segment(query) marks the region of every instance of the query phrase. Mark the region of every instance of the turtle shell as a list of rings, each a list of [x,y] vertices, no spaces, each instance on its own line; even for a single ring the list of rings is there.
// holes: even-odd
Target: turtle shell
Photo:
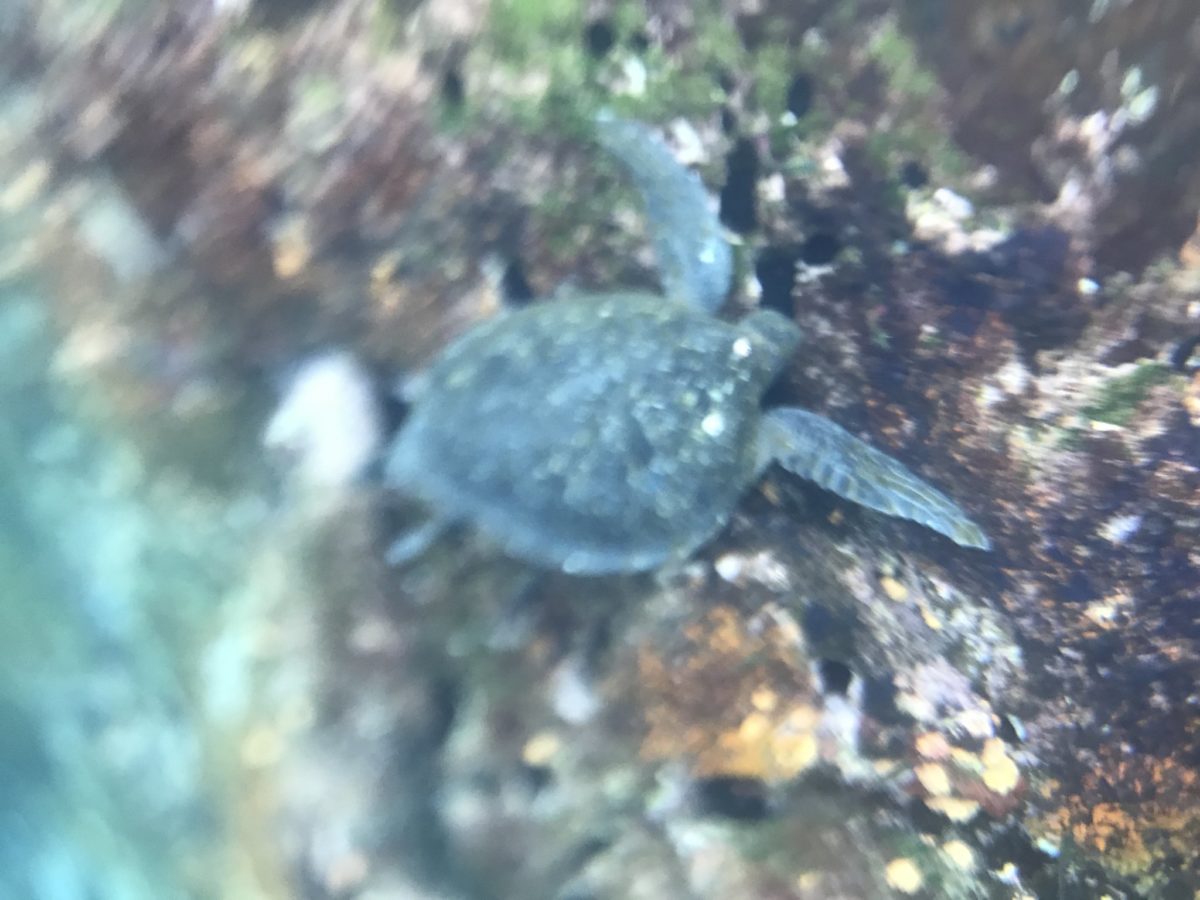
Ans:
[[[794,345],[794,326],[776,315],[775,330],[748,321],[738,325],[722,322],[702,310],[645,294],[610,294],[539,303],[479,325],[450,345],[419,379],[412,411],[389,451],[386,476],[390,485],[429,504],[438,517],[473,523],[515,557],[579,574],[645,570],[686,555],[722,527],[757,468],[761,395]]]

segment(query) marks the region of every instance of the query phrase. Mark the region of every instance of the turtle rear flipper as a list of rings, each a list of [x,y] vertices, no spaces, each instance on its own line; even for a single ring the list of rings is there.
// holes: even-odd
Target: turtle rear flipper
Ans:
[[[982,530],[949,497],[919,478],[896,460],[855,437],[832,421],[810,412],[795,408],[778,408],[765,414],[762,425],[760,454],[764,462],[776,461],[784,468],[838,495],[874,510],[920,523],[950,538],[962,546],[990,549],[991,543]]]

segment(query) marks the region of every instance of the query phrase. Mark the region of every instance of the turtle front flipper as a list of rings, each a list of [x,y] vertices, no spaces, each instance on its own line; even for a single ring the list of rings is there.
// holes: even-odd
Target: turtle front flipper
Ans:
[[[917,522],[947,536],[962,546],[991,549],[990,539],[949,497],[919,478],[896,460],[855,437],[832,421],[810,412],[794,408],[778,408],[765,414],[762,426],[760,454],[764,462],[777,461],[782,467],[815,483],[823,488],[871,509]]]
[[[711,198],[698,176],[679,162],[661,138],[645,125],[618,117],[606,111],[596,116],[596,141],[624,166],[642,197],[665,292],[671,298],[715,312],[721,307],[729,290],[733,271],[733,257]]]

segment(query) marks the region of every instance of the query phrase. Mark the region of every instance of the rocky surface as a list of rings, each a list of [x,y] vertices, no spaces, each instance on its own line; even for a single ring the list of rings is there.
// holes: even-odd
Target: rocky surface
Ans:
[[[4,766],[43,773],[19,804],[113,865],[112,897],[1189,897],[1200,888],[1197,675],[1200,664],[1200,302],[1195,24],[1186,2],[882,4],[336,0],[322,3],[12,4],[0,13],[1,327],[15,427],[1,447],[25,548],[0,715],[33,725],[31,742],[0,746]],[[499,303],[579,287],[653,286],[653,264],[634,196],[582,134],[599,104],[658,125],[717,196],[743,272],[729,312],[765,305],[793,316],[807,340],[770,397],[820,411],[897,457],[968,507],[997,545],[986,555],[847,505],[775,471],[687,569],[660,577],[585,579],[526,571],[460,532],[402,571],[383,566],[383,547],[412,511],[364,481],[286,476],[259,441],[277,394],[319,350],[352,353],[378,383],[379,394]],[[26,630],[46,594],[60,599],[61,624]],[[96,694],[63,703],[63,671],[86,680]],[[47,861],[21,887],[72,882]],[[29,835],[0,844],[0,858],[31,859]],[[54,655],[24,651],[41,632],[60,635]],[[162,867],[156,832],[190,865]],[[94,818],[69,802],[87,787]]]

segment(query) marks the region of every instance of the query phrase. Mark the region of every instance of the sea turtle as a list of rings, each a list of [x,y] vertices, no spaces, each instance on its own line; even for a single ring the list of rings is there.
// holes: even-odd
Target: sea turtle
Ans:
[[[990,541],[954,502],[901,465],[822,416],[797,408],[760,409],[762,395],[799,343],[800,331],[791,320],[771,310],[757,310],[734,324],[713,316],[728,292],[732,256],[699,178],[679,164],[665,144],[646,125],[606,115],[597,120],[598,141],[626,167],[644,199],[666,294],[625,292],[547,300],[500,315],[474,328],[447,347],[428,369],[409,381],[406,396],[412,409],[386,454],[385,479],[390,486],[427,504],[435,516],[426,528],[397,543],[392,556],[403,559],[422,549],[445,523],[465,522],[477,527],[513,557],[578,575],[651,570],[686,558],[727,522],[740,498],[772,462],[864,506],[924,524],[965,546],[987,549]]]

